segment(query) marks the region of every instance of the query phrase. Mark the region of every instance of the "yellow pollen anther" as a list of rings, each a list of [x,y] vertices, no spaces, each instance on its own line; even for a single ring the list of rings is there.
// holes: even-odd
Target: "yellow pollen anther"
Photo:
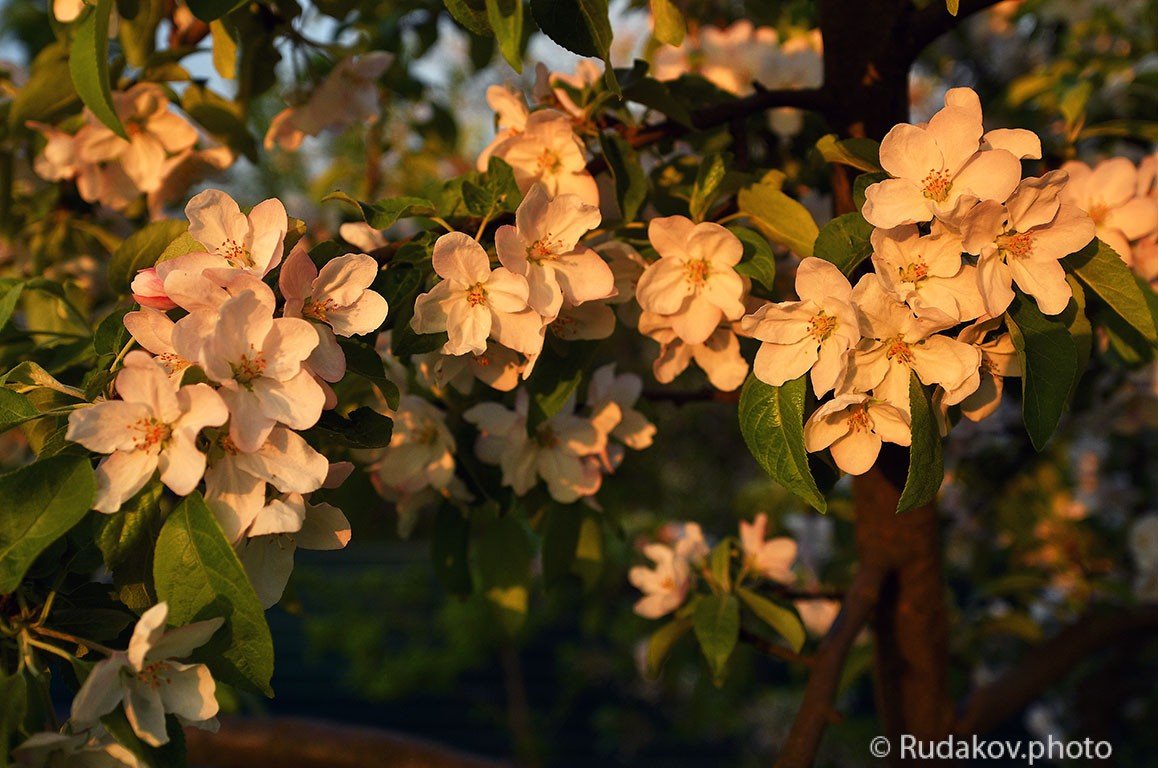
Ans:
[[[551,240],[549,236],[537,241],[528,247],[527,252],[527,260],[535,263],[539,263],[557,258],[560,245],[558,241]]]
[[[231,365],[235,380],[239,383],[249,388],[255,379],[262,377],[266,364],[259,352],[252,357],[247,355],[243,355],[238,363]]]
[[[685,262],[685,279],[690,283],[698,287],[702,287],[707,281],[712,272],[711,263],[706,259],[696,259]]]
[[[1017,234],[1004,236],[998,239],[998,244],[999,248],[1006,256],[1019,259],[1028,257],[1032,254],[1033,248],[1033,243],[1032,239],[1028,233],[1019,233]]]
[[[237,268],[250,267],[254,266],[252,256],[247,248],[233,240],[229,239],[222,244],[218,250],[219,255],[225,258],[233,267]]]
[[[142,418],[127,427],[135,433],[134,438],[134,447],[138,450],[148,450],[158,445],[163,445],[171,435],[171,427],[155,418]]]
[[[541,173],[554,174],[558,173],[562,165],[562,161],[556,152],[548,148],[543,150],[537,159],[537,164]]]
[[[928,199],[938,202],[944,202],[948,197],[952,185],[952,181],[947,170],[931,170],[922,182],[923,195]]]
[[[827,315],[824,311],[819,311],[809,322],[809,332],[817,341],[822,342],[828,339],[838,326],[838,321],[836,317]]]
[[[471,287],[467,292],[467,300],[471,307],[487,304],[487,293],[482,283],[480,282]]]
[[[902,282],[915,283],[925,279],[928,275],[928,265],[922,261],[917,262],[909,264],[900,270],[899,276]]]
[[[887,343],[887,357],[891,360],[896,360],[905,364],[911,364],[913,358],[910,346],[900,337],[896,337]]]
[[[332,299],[327,298],[319,303],[311,298],[306,299],[303,304],[302,313],[303,317],[323,322],[327,319],[328,312],[334,309],[334,303]]]
[[[872,432],[874,425],[868,413],[867,405],[861,404],[850,409],[848,420],[848,425],[851,432]]]

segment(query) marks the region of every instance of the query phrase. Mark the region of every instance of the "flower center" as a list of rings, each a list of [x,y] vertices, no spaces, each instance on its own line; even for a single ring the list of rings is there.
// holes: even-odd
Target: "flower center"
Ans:
[[[836,317],[827,315],[822,309],[809,322],[809,332],[818,342],[822,342],[828,339],[838,326],[838,321]]]
[[[1101,226],[1105,218],[1109,211],[1109,207],[1100,201],[1091,204],[1087,213],[1094,222],[1096,226]]]
[[[537,241],[528,247],[527,252],[527,260],[537,264],[546,261],[555,260],[561,247],[560,241],[552,240],[548,236]]]
[[[928,266],[923,260],[919,260],[908,264],[900,270],[899,275],[900,281],[908,283],[917,283],[925,279],[928,275]]]
[[[848,420],[848,425],[851,432],[871,432],[874,425],[868,413],[867,405],[861,404],[850,409]]]
[[[158,419],[154,418],[142,418],[132,424],[129,428],[136,433],[134,440],[134,445],[137,450],[149,450],[159,445],[163,445],[171,435],[171,427]]]
[[[168,665],[163,662],[155,662],[146,666],[136,675],[137,679],[154,689],[158,688],[162,685],[166,685],[171,684],[172,680],[169,674]]]
[[[487,293],[482,283],[480,282],[468,289],[466,296],[468,304],[472,307],[487,304]]]
[[[553,448],[558,446],[560,441],[551,428],[547,427],[541,427],[536,434],[536,441],[541,448]]]
[[[545,148],[537,159],[537,164],[541,174],[555,174],[560,171],[562,164],[561,159],[557,153],[549,148]]]
[[[890,361],[894,361],[909,365],[913,361],[912,351],[908,343],[898,336],[887,342],[886,354]]]
[[[303,317],[321,322],[326,322],[328,312],[334,309],[335,305],[333,299],[327,298],[319,302],[310,297],[303,302],[302,313]]]
[[[248,355],[243,355],[238,363],[231,365],[235,380],[242,385],[249,389],[252,389],[252,382],[263,375],[266,363],[260,353],[256,353],[251,357]]]
[[[938,202],[944,202],[948,197],[952,184],[952,180],[947,170],[942,169],[940,170],[931,170],[922,182],[923,193],[926,198]]]
[[[190,366],[190,362],[174,352],[162,352],[155,357],[168,374],[173,374]]]
[[[1032,255],[1033,247],[1032,239],[1028,233],[1018,233],[1018,234],[1003,236],[998,239],[998,246],[1007,258],[1014,258],[1019,259],[1028,257]]]
[[[231,239],[227,239],[218,249],[218,254],[225,258],[233,268],[238,268],[253,267],[254,263],[250,251],[243,245]]]
[[[697,287],[702,287],[707,281],[712,272],[711,265],[707,259],[697,259],[685,261],[685,277],[686,281]]]

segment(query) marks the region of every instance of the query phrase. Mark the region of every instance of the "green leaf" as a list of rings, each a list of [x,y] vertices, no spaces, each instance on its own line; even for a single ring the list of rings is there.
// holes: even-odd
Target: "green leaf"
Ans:
[[[909,390],[912,439],[907,478],[897,508],[898,514],[927,504],[934,500],[943,480],[944,472],[942,461],[942,443],[939,427],[928,394],[916,375],[911,373]]]
[[[72,81],[78,94],[84,103],[101,122],[120,137],[127,139],[127,135],[113,104],[111,89],[109,61],[109,27],[111,14],[115,5],[114,0],[97,0],[95,8],[82,17],[75,25],[75,33],[69,55],[69,67]]]
[[[215,676],[229,683],[272,696],[270,685],[274,663],[272,641],[262,608],[243,567],[213,514],[199,493],[195,492],[180,503],[165,521],[155,547],[153,575],[158,598],[169,605],[169,624],[180,626],[196,621],[224,617],[226,626],[195,654],[195,658],[206,663]]]
[[[156,264],[162,262],[174,259],[189,253],[201,252],[206,250],[205,246],[198,242],[186,231],[180,235],[167,246],[156,260]]]
[[[15,92],[8,115],[8,129],[14,133],[24,128],[27,121],[53,122],[55,118],[69,110],[78,99],[69,68],[69,48],[67,42],[61,41],[47,46],[37,54],[30,67],[28,81]]]
[[[712,576],[716,583],[723,592],[731,592],[731,575],[730,570],[732,550],[731,541],[725,538],[712,549],[709,560]]]
[[[5,286],[0,286],[0,331],[6,326],[14,313],[24,290],[25,283],[21,282],[15,282]]]
[[[614,181],[617,199],[623,221],[632,221],[637,215],[646,198],[648,187],[647,178],[635,151],[623,137],[614,132],[600,133],[600,144]]]
[[[443,586],[453,595],[464,596],[471,592],[472,584],[468,557],[470,533],[470,523],[456,507],[446,503],[439,508],[434,530],[431,540],[431,554],[435,572]]]
[[[531,398],[528,422],[529,426],[534,427],[558,413],[577,390],[598,346],[597,342],[587,341],[546,345],[526,386]]]
[[[685,101],[676,97],[666,83],[657,80],[651,77],[644,77],[624,88],[623,95],[625,100],[637,103],[663,114],[680,124],[689,128],[693,127],[691,114]]]
[[[882,172],[880,173],[867,173],[857,176],[854,181],[853,198],[855,207],[857,211],[861,211],[864,206],[866,198],[866,190],[870,186],[890,178],[887,173]]]
[[[1078,348],[1065,324],[1061,319],[1046,317],[1030,299],[1018,293],[1006,314],[1007,325],[1017,352],[1022,372],[1022,409],[1025,426],[1035,448],[1041,451],[1052,435],[1066,407],[1078,373]]]
[[[871,256],[872,246],[870,239],[873,228],[858,211],[841,215],[829,221],[820,231],[816,240],[813,255],[835,264],[846,277],[850,277],[858,266],[867,258]]]
[[[677,641],[692,628],[693,622],[691,618],[676,618],[666,624],[652,634],[648,641],[646,652],[646,670],[649,676],[654,678],[658,675],[664,661]]]
[[[318,423],[306,433],[323,436],[341,446],[359,449],[383,448],[390,444],[393,423],[390,418],[367,406],[362,406],[355,409],[346,417],[332,411],[324,411]]]
[[[485,9],[478,7],[469,0],[445,0],[444,4],[451,16],[461,25],[475,35],[488,38],[492,34]]]
[[[838,140],[835,134],[829,134],[822,137],[816,144],[817,149],[827,162],[845,165],[865,172],[874,173],[882,171],[879,158],[879,142],[866,138],[853,138],[842,140]]]
[[[386,230],[395,224],[399,219],[416,216],[431,216],[437,212],[433,203],[427,199],[415,197],[397,197],[384,199],[374,203],[361,202],[340,191],[335,191],[323,198],[324,201],[337,200],[348,203],[358,209],[366,223],[377,229]]]
[[[0,594],[13,592],[37,556],[79,522],[90,509],[96,493],[96,482],[88,457],[62,456],[41,460],[0,477],[0,495],[4,508],[0,518]]]
[[[0,670],[0,701],[5,705],[0,708],[0,768],[8,768],[12,748],[18,744],[18,732],[21,728],[27,710],[28,700],[28,688],[26,679],[22,671],[9,675]]]
[[[531,0],[532,14],[541,31],[555,42],[577,55],[601,58],[606,63],[605,77],[609,88],[616,96],[620,95],[610,58],[610,50],[613,32],[609,18],[608,0]]]
[[[179,220],[162,220],[149,223],[126,238],[113,254],[109,263],[108,276],[110,287],[119,294],[129,292],[131,282],[139,270],[154,266],[168,247],[188,230],[188,222]]]
[[[339,342],[346,359],[346,371],[371,381],[379,390],[392,410],[398,407],[400,392],[397,385],[387,377],[384,364],[381,357],[375,349],[369,345],[342,337]]]
[[[738,273],[756,281],[769,291],[773,291],[775,287],[776,265],[775,255],[770,245],[764,236],[752,230],[737,226],[727,227],[742,243],[744,247],[744,255],[742,261],[734,268]]]
[[[164,521],[159,502],[162,494],[162,485],[155,478],[113,515],[99,515],[95,524],[95,540],[117,587],[119,599],[134,611],[143,612],[156,602],[153,581],[154,549]]]
[[[766,184],[755,184],[740,191],[738,198],[740,211],[751,218],[770,240],[785,246],[801,259],[813,255],[813,247],[819,231],[813,218],[804,206],[781,191]]]
[[[704,158],[699,170],[692,191],[689,207],[692,220],[698,223],[703,221],[719,190],[721,184],[727,172],[725,160],[720,154],[713,154]]]
[[[820,512],[826,512],[826,503],[812,475],[804,445],[803,418],[807,374],[777,388],[762,382],[753,375],[748,378],[742,390],[738,408],[741,430],[749,450],[763,468],[773,479]]]
[[[572,567],[575,561],[583,515],[578,509],[570,505],[553,504],[547,509],[541,534],[542,542],[542,567],[544,583],[550,586],[559,585],[572,571]]]
[[[1155,326],[1155,318],[1148,305],[1145,291],[1150,289],[1141,286],[1128,267],[1111,247],[1096,239],[1082,250],[1067,257],[1062,262],[1063,266],[1125,322],[1135,329],[1152,344],[1158,344],[1158,330]]]
[[[40,413],[25,396],[4,387],[0,387],[0,434],[4,433],[13,428],[38,417]]]
[[[693,614],[694,630],[696,638],[716,680],[722,679],[729,659],[738,641],[740,628],[740,611],[738,599],[732,594],[703,596],[697,603]]]
[[[189,0],[186,4],[195,17],[203,21],[211,22],[224,16],[233,10],[246,5],[246,0]]]
[[[486,0],[487,17],[491,28],[498,42],[500,51],[505,59],[516,72],[522,73],[523,12],[523,0]]]
[[[212,44],[212,61],[215,69],[222,78],[229,79],[235,79],[237,75],[238,53],[237,43],[233,38],[225,23],[219,20],[213,20],[210,25]]]
[[[654,26],[654,36],[659,42],[669,45],[678,47],[683,43],[686,33],[686,23],[682,13],[671,0],[651,0],[650,5]]]
[[[478,582],[487,600],[493,604],[500,622],[510,634],[517,632],[525,622],[528,603],[532,564],[535,548],[531,533],[512,514],[487,522],[481,534],[473,541],[472,550]]]
[[[159,24],[165,16],[166,4],[165,0],[142,0],[131,19],[124,14],[119,7],[122,3],[118,3],[118,11],[121,16],[117,34],[127,65],[137,68],[147,68],[156,50],[157,30]]]
[[[806,634],[804,626],[796,613],[765,598],[745,587],[739,587],[736,592],[740,598],[758,618],[773,629],[786,640],[793,651],[799,653],[806,640]]]

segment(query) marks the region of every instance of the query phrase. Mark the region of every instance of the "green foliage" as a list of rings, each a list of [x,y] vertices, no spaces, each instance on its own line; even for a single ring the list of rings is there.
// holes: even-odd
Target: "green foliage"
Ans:
[[[142,613],[157,602],[153,583],[154,547],[165,519],[160,504],[163,488],[158,480],[153,480],[131,499],[116,514],[99,516],[95,523],[95,540],[118,589],[117,596],[127,606],[135,611]]]
[[[393,422],[386,416],[369,406],[360,406],[345,416],[332,411],[324,411],[318,423],[306,433],[327,439],[337,445],[357,449],[366,449],[381,448],[390,444]]]
[[[646,199],[648,189],[647,178],[640,163],[636,152],[620,134],[606,132],[599,135],[601,146],[614,180],[616,193],[622,219],[628,222],[635,218]]]
[[[912,373],[910,377],[909,390],[912,440],[909,453],[909,463],[907,479],[896,509],[899,514],[932,502],[936,497],[944,476],[942,460],[942,442],[939,428],[928,393],[916,375]]]
[[[1152,345],[1158,344],[1155,316],[1147,301],[1147,295],[1153,295],[1153,291],[1141,285],[1117,253],[1102,241],[1096,239],[1080,251],[1067,257],[1062,261],[1065,268],[1096,296],[1123,322],[1131,327]]]
[[[742,243],[744,247],[744,256],[742,260],[735,268],[738,273],[748,277],[757,282],[770,292],[775,290],[776,263],[775,256],[770,245],[763,235],[746,228],[737,226],[727,227]]]
[[[178,220],[162,220],[150,223],[126,238],[113,254],[108,269],[109,281],[112,288],[120,293],[127,293],[131,282],[139,270],[154,266],[169,246],[189,229],[187,222]]]
[[[524,39],[523,21],[524,13],[523,0],[486,0],[487,18],[498,42],[499,49],[507,63],[518,72],[522,72],[523,53],[522,46]]]
[[[372,203],[361,202],[340,191],[335,191],[326,196],[324,200],[340,200],[357,208],[366,223],[377,229],[384,230],[388,229],[400,219],[415,216],[429,216],[436,213],[435,205],[428,200],[416,197],[403,197],[389,198]]]
[[[0,515],[0,594],[13,592],[37,556],[79,522],[89,510],[96,494],[96,482],[91,466],[86,458],[63,456],[41,460],[0,477],[0,497],[5,503],[4,515]]]
[[[740,625],[740,609],[739,602],[735,596],[730,594],[714,594],[701,597],[696,603],[693,613],[693,626],[696,638],[716,680],[722,680],[730,657],[739,639]]]
[[[511,514],[481,521],[482,514],[472,521],[472,528],[477,527],[482,529],[471,541],[471,553],[475,568],[475,581],[495,612],[497,619],[509,634],[517,633],[526,622],[531,580],[531,566],[535,550],[533,537],[522,522]]]
[[[652,677],[658,676],[663,663],[674,645],[693,625],[693,619],[685,617],[677,617],[662,626],[651,635],[648,641],[646,651],[646,671]]]
[[[532,398],[527,422],[533,427],[559,413],[571,397],[575,395],[598,346],[596,341],[547,344],[526,386]]]
[[[813,477],[804,445],[803,421],[807,374],[778,387],[768,385],[750,375],[742,390],[739,405],[739,417],[741,430],[749,450],[763,469],[776,481],[820,512],[826,512],[826,502]]]
[[[805,629],[800,619],[795,612],[779,605],[763,597],[757,593],[745,587],[738,587],[737,594],[746,606],[763,622],[774,630],[787,641],[790,648],[797,653],[802,649],[806,639]]]
[[[1066,407],[1078,374],[1078,349],[1063,320],[1044,316],[1031,300],[1019,293],[1006,313],[1007,324],[1016,348],[1022,371],[1022,409],[1025,426],[1035,448],[1042,450],[1054,432]]]
[[[611,91],[619,96],[619,87],[611,64],[610,49],[613,33],[608,14],[608,0],[531,0],[531,10],[535,20],[541,30],[554,41],[571,52],[584,56],[600,58],[607,64],[605,78]]]
[[[882,171],[879,158],[879,142],[865,138],[852,138],[840,140],[833,134],[827,134],[817,141],[816,147],[826,161],[830,163],[840,164],[869,173],[877,173]]]
[[[119,136],[127,139],[127,135],[114,107],[111,90],[109,63],[109,27],[111,14],[115,6],[115,0],[97,0],[94,8],[86,13],[77,23],[69,55],[69,67],[72,81],[78,95],[98,119]]]
[[[12,102],[8,115],[8,130],[14,133],[22,129],[27,121],[51,121],[66,112],[78,102],[78,96],[72,80],[69,64],[69,46],[63,41],[47,46],[39,52],[32,63],[27,84],[19,90]]]
[[[0,434],[39,416],[39,412],[26,397],[9,389],[0,387]]]
[[[177,626],[221,616],[225,618],[225,627],[195,654],[195,658],[207,664],[215,676],[237,686],[272,696],[270,685],[274,662],[272,641],[261,605],[237,556],[213,514],[199,493],[195,492],[180,503],[165,521],[157,541],[154,556],[153,577],[158,598],[168,603],[170,624]]]
[[[11,750],[18,742],[18,734],[26,714],[28,698],[28,688],[26,678],[21,670],[8,675],[0,669],[0,702],[4,702],[4,706],[0,708],[0,768],[6,768],[13,764],[10,760]]]
[[[190,11],[199,19],[209,22],[222,18],[232,11],[246,4],[243,0],[189,0],[188,5]]]
[[[657,40],[665,44],[678,47],[683,43],[686,32],[686,22],[679,8],[670,0],[650,0],[650,7],[654,24],[654,33]]]
[[[819,233],[815,243],[814,255],[836,265],[846,277],[851,277],[858,266],[873,253],[870,239],[873,229],[858,211],[839,216],[826,223]]]
[[[784,246],[801,258],[811,256],[818,233],[818,228],[810,213],[797,201],[778,189],[768,184],[760,183],[741,190],[738,197],[740,211],[751,218],[761,231],[771,240]]]
[[[725,158],[717,153],[704,158],[693,186],[689,209],[692,220],[698,223],[704,220],[719,191],[727,171]]]

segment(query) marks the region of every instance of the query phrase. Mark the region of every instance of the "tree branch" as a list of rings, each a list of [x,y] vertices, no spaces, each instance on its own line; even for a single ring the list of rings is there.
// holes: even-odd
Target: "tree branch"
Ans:
[[[959,735],[984,734],[1021,711],[1052,686],[1061,680],[1077,665],[1102,648],[1121,642],[1158,634],[1158,606],[1148,606],[1139,609],[1099,615],[1088,614],[1049,640],[1031,649],[1026,658],[996,681],[977,690],[970,697],[953,730]]]
[[[776,764],[777,768],[805,768],[812,765],[825,728],[835,717],[833,706],[847,655],[858,634],[867,622],[875,606],[885,571],[872,566],[862,566],[854,578],[838,616],[813,659],[812,668],[799,712],[781,751]]]
[[[914,57],[938,38],[960,25],[967,17],[997,4],[1002,0],[961,0],[957,16],[950,15],[943,0],[931,0],[929,5],[913,14],[909,23],[908,32],[909,52]]]
[[[383,730],[334,724],[315,720],[292,718],[260,719],[230,717],[223,718],[217,734],[189,727],[185,732],[189,765],[211,765],[215,768],[248,768],[261,765],[277,766],[281,768],[370,768],[377,766],[396,768],[504,768],[508,763],[471,755],[427,741]]]

